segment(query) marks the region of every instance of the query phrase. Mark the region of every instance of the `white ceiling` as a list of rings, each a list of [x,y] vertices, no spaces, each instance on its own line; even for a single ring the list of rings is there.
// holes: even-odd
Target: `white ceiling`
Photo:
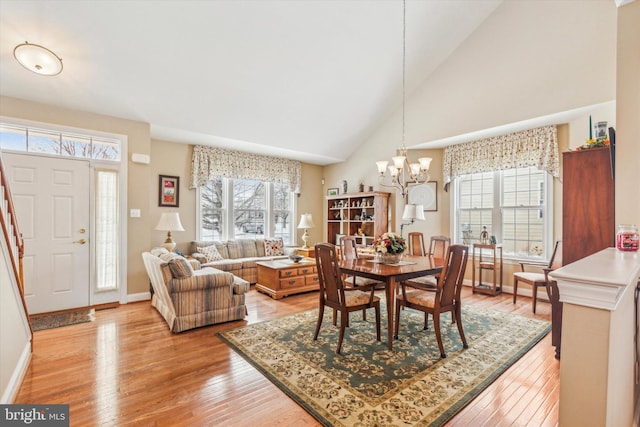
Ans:
[[[394,0],[134,1],[1,1],[0,6],[0,95],[150,123],[152,138],[187,143],[208,144],[297,159],[316,164],[328,164],[346,159],[387,117],[402,106],[402,1]],[[406,59],[408,95],[471,34],[502,1],[453,0],[407,1]],[[25,41],[46,46],[63,58],[64,71],[57,77],[38,76],[24,69],[13,59],[13,47]]]

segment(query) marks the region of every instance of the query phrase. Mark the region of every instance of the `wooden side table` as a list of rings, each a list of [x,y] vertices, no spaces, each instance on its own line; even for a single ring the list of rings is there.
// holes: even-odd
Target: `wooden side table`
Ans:
[[[494,244],[481,244],[477,243],[473,244],[472,255],[472,289],[473,293],[480,293],[494,296],[502,292],[503,274],[503,267],[502,246]],[[482,278],[483,271],[490,271],[492,274],[493,283],[483,283]],[[476,284],[476,268],[478,275],[478,280]]]

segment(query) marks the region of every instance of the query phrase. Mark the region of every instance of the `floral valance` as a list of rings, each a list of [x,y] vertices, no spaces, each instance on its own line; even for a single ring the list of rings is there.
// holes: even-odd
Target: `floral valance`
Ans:
[[[555,177],[559,177],[559,157],[556,125],[551,125],[523,131],[446,147],[444,155],[443,176],[446,190],[452,180],[459,176],[466,174],[532,166],[546,171]]]
[[[248,179],[289,184],[290,190],[299,194],[301,183],[301,162],[293,160],[279,158],[220,148],[196,145],[193,150],[192,163],[192,174],[190,188],[194,188],[205,185],[211,179],[222,177],[241,179]]]

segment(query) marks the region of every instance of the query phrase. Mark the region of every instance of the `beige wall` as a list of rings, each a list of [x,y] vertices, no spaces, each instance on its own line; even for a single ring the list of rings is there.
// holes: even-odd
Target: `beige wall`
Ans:
[[[150,246],[159,246],[165,239],[167,233],[153,230],[163,212],[178,212],[185,231],[172,233],[174,240],[181,251],[188,253],[191,241],[196,239],[197,228],[196,223],[196,189],[190,189],[191,163],[193,145],[155,140],[151,141],[151,158],[149,182],[150,187],[154,192],[149,201],[148,218],[141,218],[139,222],[150,228],[151,238]],[[295,200],[298,212],[298,216],[294,221],[296,227],[301,213],[311,213],[316,224],[316,228],[309,230],[310,237],[309,244],[320,241],[322,226],[322,195],[321,174],[322,168],[319,166],[302,163],[302,174],[301,193]],[[160,174],[180,177],[180,199],[178,208],[158,207],[158,182]],[[304,230],[296,230],[297,244],[302,245],[301,236]]]
[[[132,153],[150,154],[150,128],[149,124],[81,111],[62,108],[53,106],[14,98],[0,97],[0,115],[20,119],[93,130],[119,134],[127,136],[128,152],[123,154],[123,158],[130,159]],[[131,289],[139,291],[148,290],[148,281],[140,255],[142,251],[147,250],[150,237],[150,227],[139,227],[139,220],[127,218],[128,235],[127,252],[127,280],[129,288],[129,294],[133,293]],[[149,200],[153,193],[153,187],[149,187],[150,173],[148,165],[135,164],[128,160],[128,206],[140,206],[142,218],[149,214]]]
[[[617,80],[617,135],[615,197],[616,203],[615,214],[617,223],[631,223],[640,225],[640,199],[637,195],[640,184],[640,79],[640,37],[640,1],[637,0],[618,9]],[[636,385],[635,426],[640,426],[640,385]],[[615,360],[609,363],[616,363]]]
[[[186,231],[173,233],[174,240],[178,243],[178,248],[187,252],[190,241],[196,239],[196,223],[195,190],[188,189],[190,182],[190,165],[193,145],[151,140],[149,124],[80,111],[61,108],[14,98],[0,97],[0,115],[19,119],[119,134],[127,136],[128,142],[128,153],[122,153],[128,160],[128,190],[127,213],[132,209],[139,209],[141,213],[140,219],[127,217],[128,236],[127,251],[127,294],[139,298],[149,291],[148,280],[140,254],[154,246],[161,244],[166,237],[166,233],[154,230],[162,212],[178,211]],[[322,167],[303,163],[301,194],[296,200],[298,213],[307,212],[312,214],[317,224],[316,228],[309,230],[312,243],[321,241],[323,191],[321,182],[322,176]],[[180,177],[180,199],[178,208],[158,207],[158,182],[160,174]],[[132,153],[150,154],[151,164],[133,163],[130,159]],[[302,230],[297,230],[298,241],[301,245]]]

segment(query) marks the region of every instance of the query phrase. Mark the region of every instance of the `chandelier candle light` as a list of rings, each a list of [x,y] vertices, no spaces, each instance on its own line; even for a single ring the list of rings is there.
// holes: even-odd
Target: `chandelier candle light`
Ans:
[[[172,238],[171,231],[185,231],[181,223],[179,215],[177,212],[171,212],[169,213],[162,213],[159,221],[155,229],[159,231],[167,231],[167,238],[162,246],[169,251],[173,251],[175,249],[176,245]]]
[[[427,157],[419,158],[417,163],[409,163],[407,156],[407,148],[405,144],[405,92],[406,68],[405,64],[406,60],[406,1],[403,1],[403,9],[402,66],[402,145],[397,151],[397,155],[392,157],[393,165],[388,165],[388,170],[390,178],[390,183],[385,182],[388,161],[376,161],[379,177],[379,182],[382,186],[393,187],[399,190],[405,199],[408,193],[408,184],[412,183],[419,184],[428,182],[430,178],[429,173],[430,164],[432,159]]]
[[[302,236],[304,243],[303,249],[309,249],[308,242],[309,237],[308,230],[310,228],[314,228],[315,226],[314,221],[313,223],[312,215],[308,213],[301,214],[301,218],[297,228],[300,229],[304,229],[304,232]]]

